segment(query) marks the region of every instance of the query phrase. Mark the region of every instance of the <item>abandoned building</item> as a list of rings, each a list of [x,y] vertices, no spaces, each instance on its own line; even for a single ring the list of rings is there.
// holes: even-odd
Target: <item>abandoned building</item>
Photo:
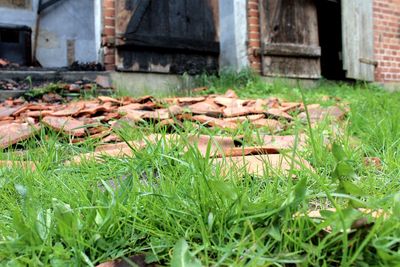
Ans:
[[[168,1],[132,0],[0,0],[0,57],[22,65],[39,65],[44,68],[60,68],[68,66],[75,62],[100,62],[107,71],[116,71],[125,75],[137,73],[170,74],[213,72],[226,68],[237,70],[250,68],[264,76],[307,79],[359,80],[394,85],[400,82],[400,0],[208,0],[173,0]]]

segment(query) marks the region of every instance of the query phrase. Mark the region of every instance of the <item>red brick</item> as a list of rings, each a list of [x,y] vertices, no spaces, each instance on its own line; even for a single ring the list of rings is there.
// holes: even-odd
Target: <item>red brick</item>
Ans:
[[[115,29],[113,28],[104,28],[103,31],[104,34],[109,35],[115,35]]]
[[[115,55],[105,55],[104,58],[104,63],[109,64],[115,64]]]
[[[103,11],[103,16],[106,17],[115,17],[115,10],[110,9],[106,9],[104,10]]]

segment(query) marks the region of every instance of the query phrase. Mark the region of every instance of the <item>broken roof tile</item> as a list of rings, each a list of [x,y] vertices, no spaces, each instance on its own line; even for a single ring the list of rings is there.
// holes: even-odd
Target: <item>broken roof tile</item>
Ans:
[[[27,123],[7,123],[9,124],[0,125],[0,148],[4,149],[19,142],[23,141],[33,136],[38,129],[38,125],[31,125]]]
[[[189,106],[188,107],[192,113],[196,114],[205,115],[213,117],[220,117],[222,114],[222,108],[218,106],[215,102],[208,100],[209,101],[200,102],[196,103]]]
[[[234,98],[238,98],[237,94],[232,89],[228,89],[225,93],[224,95],[225,97]]]
[[[346,113],[347,112],[343,109],[337,106],[332,106],[327,108],[316,106],[310,108],[308,105],[308,112],[310,119],[311,123],[319,122],[325,120],[323,119],[329,118],[337,121],[341,120],[345,117]],[[306,112],[301,112],[298,116],[300,119],[305,121],[307,119],[307,115]]]
[[[204,101],[207,98],[205,97],[202,96],[198,97],[182,97],[176,98],[177,102],[183,105],[195,104],[196,103]]]
[[[239,116],[235,117],[225,118],[222,120],[226,121],[240,123],[244,123],[242,122],[248,121],[252,122],[257,120],[265,118],[265,115],[263,114],[254,114],[256,115]]]
[[[69,104],[64,108],[54,112],[50,115],[58,117],[71,116],[77,115],[79,112],[85,108],[85,103],[81,102],[75,102],[77,103],[73,103]]]
[[[222,119],[219,119],[211,117],[204,115],[197,115],[192,117],[192,120],[211,127],[216,127],[224,129],[235,129],[237,128],[237,124],[234,122],[226,121]]]
[[[275,108],[271,108],[266,111],[267,116],[268,116],[279,119],[284,119],[288,121],[294,120],[292,119],[294,118],[287,113],[279,109]]]
[[[43,123],[49,127],[57,131],[63,132],[77,137],[80,137],[85,135],[84,125],[85,125],[83,121],[80,121],[71,117],[61,117],[47,116],[42,119],[42,123]]]
[[[266,127],[267,128],[272,132],[277,132],[283,130],[284,127],[282,123],[281,124],[278,120],[268,119],[260,119],[252,122],[252,125],[258,128]]]
[[[266,175],[270,175],[274,173],[278,173],[287,174],[293,164],[293,170],[300,170],[307,169],[312,170],[311,165],[305,160],[297,156],[294,157],[294,158],[280,154],[264,154],[266,155],[246,156],[231,157],[221,158],[217,158],[213,160],[214,164],[220,166],[221,173],[224,175],[230,175],[245,174],[245,173],[262,177]]]
[[[223,153],[223,151],[234,148],[235,144],[233,139],[229,137],[218,136],[198,135],[192,135],[187,138],[187,141],[186,146],[190,146],[197,147],[197,148],[203,156],[205,156],[209,145],[210,145],[210,156],[212,156],[218,153]]]

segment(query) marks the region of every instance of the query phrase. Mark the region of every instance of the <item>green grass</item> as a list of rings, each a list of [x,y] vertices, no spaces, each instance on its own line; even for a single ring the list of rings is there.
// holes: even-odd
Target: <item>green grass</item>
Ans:
[[[103,162],[88,161],[78,165],[67,165],[63,162],[80,153],[93,150],[95,142],[90,141],[82,145],[68,145],[68,137],[61,138],[47,129],[21,146],[27,150],[22,155],[14,150],[4,151],[0,156],[4,158],[33,160],[38,168],[34,172],[18,168],[0,169],[0,266],[92,266],[110,259],[145,253],[148,262],[179,266],[183,260],[195,266],[393,266],[400,264],[400,165],[400,114],[398,110],[400,95],[364,85],[321,83],[319,87],[307,90],[289,86],[282,83],[266,84],[248,72],[237,75],[227,75],[220,77],[200,77],[198,83],[210,86],[209,92],[222,92],[229,87],[234,88],[241,97],[265,97],[275,95],[300,102],[303,98],[309,103],[334,104],[335,100],[323,96],[341,97],[342,102],[349,102],[351,110],[338,135],[327,122],[313,129],[311,135],[306,125],[291,128],[287,133],[296,133],[301,128],[311,137],[307,149],[300,154],[313,164],[315,171],[305,169],[298,173],[296,179],[280,173],[271,173],[265,177],[256,177],[246,174],[233,173],[228,177],[222,176],[220,167],[212,165],[212,160],[204,159],[195,148],[184,150],[180,144],[163,140],[138,151],[133,158],[108,158]],[[153,124],[141,127],[123,129],[121,133],[127,139],[139,139],[154,130]],[[324,222],[319,222],[302,215],[309,210],[322,209],[337,207],[337,213],[323,212]],[[234,136],[241,134],[250,135],[250,129],[244,125],[239,131],[224,133],[218,130],[200,129],[201,133]],[[382,169],[367,167],[363,164],[364,156],[379,157],[382,161]],[[356,207],[371,209],[381,209],[387,214],[376,219],[357,211]],[[356,220],[365,217],[369,224],[348,233],[351,224]],[[178,131],[183,137],[198,132],[191,124]],[[247,137],[247,144],[258,142]],[[324,231],[328,226],[332,232]]]

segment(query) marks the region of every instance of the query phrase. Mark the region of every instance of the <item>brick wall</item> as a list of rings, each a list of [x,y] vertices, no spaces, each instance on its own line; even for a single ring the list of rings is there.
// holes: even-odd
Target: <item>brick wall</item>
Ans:
[[[115,70],[115,52],[116,54],[115,44],[115,0],[103,0],[103,8],[102,12],[103,16],[103,21],[102,26],[103,24],[102,39],[102,45],[104,53],[104,65],[106,70]]]
[[[251,68],[255,71],[259,73],[261,72],[261,56],[255,56],[254,51],[261,48],[260,36],[259,11],[259,0],[247,0],[248,22],[248,50],[247,48],[248,54],[249,64]]]
[[[400,82],[400,0],[374,0],[374,43],[374,48],[375,58],[378,63],[375,74],[375,80],[379,82]]]

